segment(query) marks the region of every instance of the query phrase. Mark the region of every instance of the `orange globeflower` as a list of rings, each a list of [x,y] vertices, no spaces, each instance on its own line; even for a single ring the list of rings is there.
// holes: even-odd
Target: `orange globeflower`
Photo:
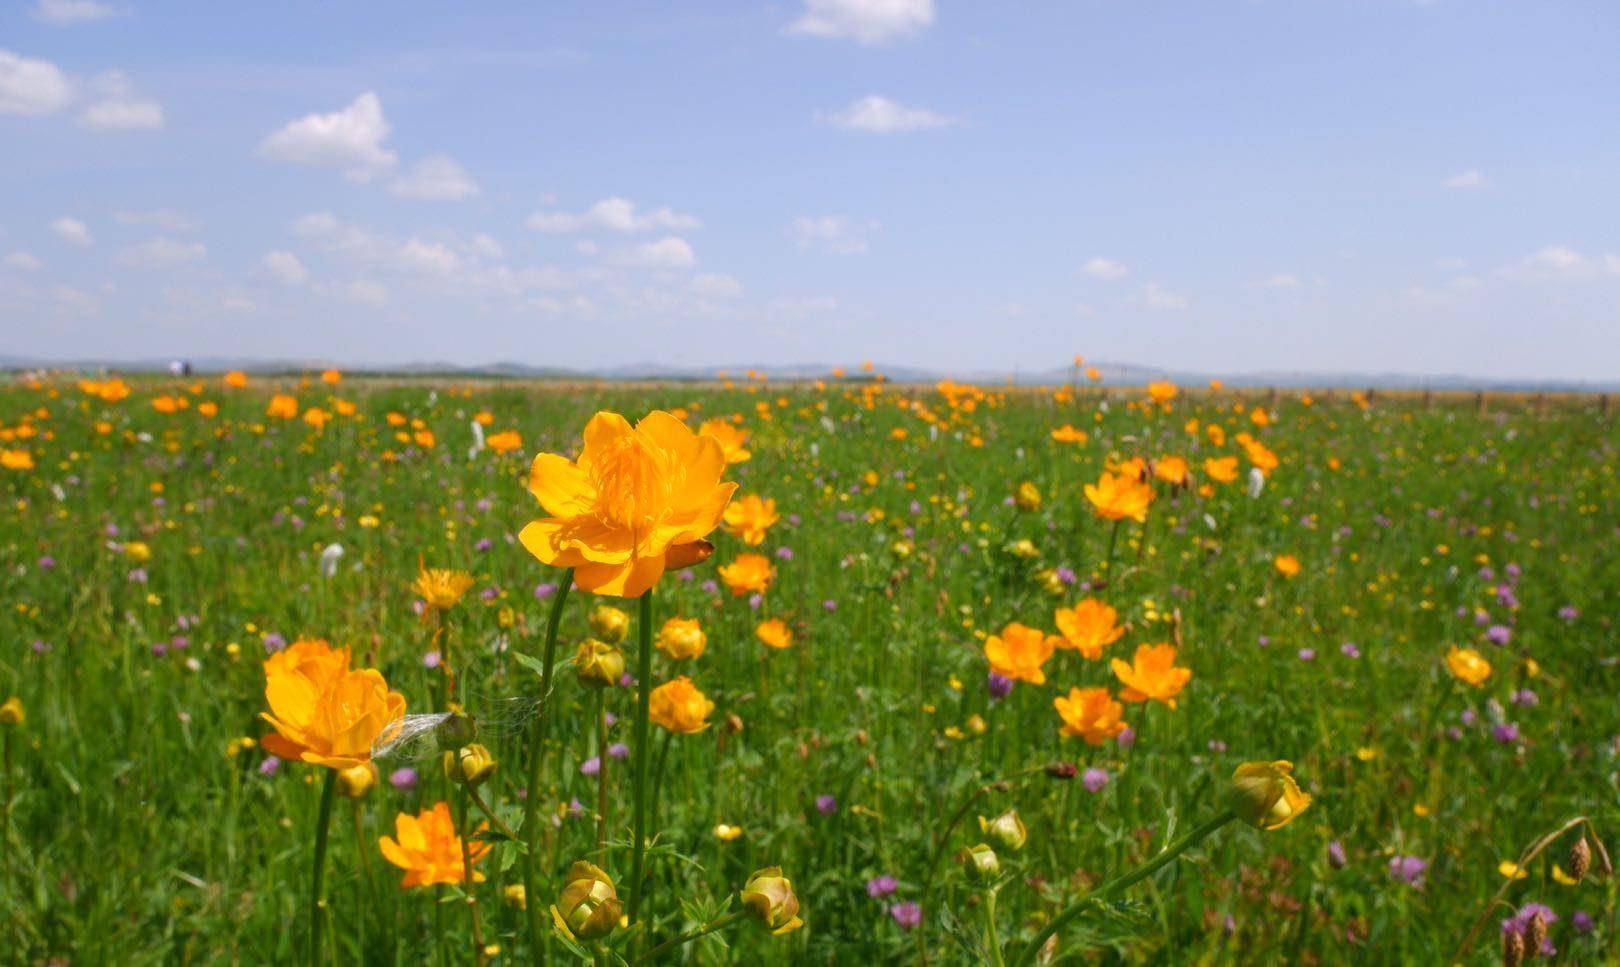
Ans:
[[[1139,645],[1130,664],[1118,658],[1112,660],[1111,667],[1114,674],[1124,686],[1119,697],[1126,702],[1159,701],[1174,709],[1176,703],[1175,698],[1185,686],[1192,674],[1190,669],[1174,666],[1177,650],[1174,645],[1164,643],[1152,645]]]
[[[218,414],[218,404],[210,400],[206,400],[198,404],[197,409],[200,415],[206,418],[212,418]]]
[[[1207,458],[1204,462],[1204,472],[1211,480],[1221,483],[1230,483],[1236,480],[1238,476],[1237,464],[1239,460],[1234,456],[1216,458]]]
[[[653,689],[649,696],[649,720],[672,733],[689,734],[702,731],[708,727],[707,719],[715,705],[685,676],[681,676]]]
[[[267,680],[278,675],[300,675],[319,688],[349,672],[350,652],[347,647],[335,649],[323,639],[299,639],[265,659],[262,666]]]
[[[338,667],[334,658],[303,657],[272,669],[267,661],[266,699],[271,711],[260,715],[277,730],[262,740],[263,747],[281,758],[312,763],[342,770],[370,761],[374,744],[398,727],[405,714],[405,698],[390,690],[381,673],[374,669],[352,670]]]
[[[700,435],[712,438],[719,442],[727,464],[745,462],[751,458],[751,451],[745,448],[750,434],[727,420],[718,418],[706,421],[701,424],[698,431]]]
[[[730,563],[718,568],[719,577],[735,597],[750,593],[766,593],[775,575],[774,568],[765,556],[753,553],[740,554]]]
[[[1161,481],[1178,486],[1187,484],[1189,477],[1189,467],[1187,462],[1184,458],[1177,456],[1164,456],[1154,463],[1154,476]]]
[[[1129,518],[1144,523],[1154,495],[1152,487],[1136,478],[1104,472],[1096,484],[1086,484],[1083,491],[1100,517],[1106,520],[1118,520]]]
[[[1152,401],[1157,404],[1166,404],[1178,395],[1178,390],[1174,383],[1167,381],[1156,381],[1148,384],[1147,391]]]
[[[1249,439],[1241,442],[1246,454],[1251,464],[1260,469],[1262,473],[1267,475],[1279,465],[1279,461],[1276,455],[1260,441]]]
[[[1097,382],[1102,379],[1102,373],[1097,367],[1086,367],[1085,374],[1089,381]]]
[[[1297,576],[1301,570],[1301,564],[1297,557],[1290,555],[1278,555],[1274,561],[1274,567],[1284,576],[1290,578]]]
[[[299,410],[297,398],[289,395],[277,394],[271,398],[266,411],[268,416],[283,419],[292,419],[298,417]]]
[[[521,436],[516,430],[505,430],[490,435],[486,441],[487,446],[496,453],[503,454],[522,449],[523,444]]]
[[[1062,637],[1056,646],[1062,649],[1079,651],[1086,660],[1100,659],[1103,648],[1118,640],[1126,630],[1117,624],[1117,609],[1093,598],[1080,600],[1073,608],[1058,608],[1055,613],[1055,623]]]
[[[756,495],[750,494],[730,503],[726,508],[723,517],[727,532],[738,537],[750,546],[762,544],[769,528],[780,519],[775,500],[771,498],[762,499]]]
[[[223,375],[223,381],[226,386],[235,389],[239,389],[247,386],[248,378],[245,372],[238,370],[232,370]]]
[[[1065,736],[1082,738],[1089,745],[1098,746],[1120,734],[1127,727],[1122,718],[1123,706],[1112,698],[1106,688],[1095,687],[1090,688],[1071,688],[1067,696],[1056,696],[1052,702],[1063,722],[1059,732]]]
[[[336,369],[326,369],[319,375],[323,382],[329,385],[336,385],[342,380],[342,375],[340,371]]]
[[[327,411],[318,407],[311,407],[304,412],[303,419],[305,423],[317,429],[323,429],[326,424],[331,418],[331,414]]]
[[[1492,667],[1488,661],[1474,649],[1452,646],[1445,659],[1448,669],[1454,677],[1472,686],[1481,686],[1492,674]]]
[[[1054,441],[1083,444],[1087,442],[1089,438],[1087,433],[1069,424],[1065,425],[1051,432],[1051,437]]]
[[[34,469],[35,462],[31,453],[23,449],[16,449],[0,448],[0,467],[10,470],[27,470]]]
[[[439,611],[449,611],[475,583],[474,577],[461,570],[423,567],[411,587],[423,600],[428,608]]]
[[[706,648],[707,638],[698,620],[675,617],[670,617],[659,631],[656,641],[656,646],[673,660],[686,660],[699,658]]]
[[[775,649],[785,649],[793,644],[793,632],[783,620],[774,618],[761,622],[756,628],[756,635],[763,644]]]
[[[395,819],[396,838],[385,836],[378,838],[381,851],[389,863],[406,871],[401,883],[402,888],[464,883],[468,863],[464,862],[463,845],[447,802],[441,802],[415,816],[400,812]],[[491,849],[489,842],[476,841],[466,849],[471,863],[478,863]],[[474,870],[473,882],[482,882],[485,876]],[[488,824],[480,824],[481,831]]]
[[[599,411],[584,428],[584,448],[575,462],[555,454],[539,453],[532,463],[527,486],[550,516],[530,522],[519,535],[524,546],[543,563],[574,569],[577,587],[598,594],[636,598],[656,584],[665,571],[704,561],[713,550],[704,538],[716,528],[737,484],[720,481],[726,464],[720,442],[697,434],[667,413],[655,410],[633,427],[620,414]]]
[[[1012,622],[1005,626],[1000,635],[990,635],[985,640],[984,651],[992,670],[1005,678],[1043,685],[1046,680],[1041,666],[1050,659],[1061,639],[1017,622]]]
[[[423,449],[433,449],[436,445],[436,436],[430,429],[422,428],[414,431],[411,435],[411,440],[414,444]]]

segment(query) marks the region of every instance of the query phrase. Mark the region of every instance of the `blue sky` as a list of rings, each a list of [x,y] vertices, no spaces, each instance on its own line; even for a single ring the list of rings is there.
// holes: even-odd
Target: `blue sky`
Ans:
[[[476,3],[449,10],[441,3],[186,4],[153,0],[13,0],[0,16],[0,353],[61,357],[317,357],[349,362],[518,360],[535,364],[880,362],[971,370],[1043,369],[1088,358],[1218,372],[1345,370],[1612,379],[1620,368],[1620,4],[1467,0],[1199,0],[1195,3],[782,0],[776,3]]]

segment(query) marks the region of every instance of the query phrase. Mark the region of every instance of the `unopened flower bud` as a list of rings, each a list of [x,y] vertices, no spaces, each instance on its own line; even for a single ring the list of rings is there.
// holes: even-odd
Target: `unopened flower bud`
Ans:
[[[625,639],[629,627],[629,616],[623,611],[609,605],[598,605],[589,612],[587,622],[594,636],[610,644],[617,644]]]
[[[1572,844],[1569,855],[1569,875],[1577,883],[1583,880],[1590,868],[1591,860],[1591,847],[1583,834]]]
[[[516,909],[526,909],[526,889],[524,884],[516,883],[505,886],[502,891],[502,900]]]
[[[580,643],[575,658],[575,671],[580,682],[588,687],[599,688],[616,686],[625,672],[625,660],[621,650],[596,638],[588,638]]]
[[[964,724],[968,732],[974,735],[982,735],[986,733],[988,726],[984,718],[980,715],[976,713],[968,717]]]
[[[1291,775],[1292,764],[1281,760],[1273,762],[1251,762],[1240,765],[1235,771],[1228,790],[1229,806],[1239,818],[1250,825],[1263,830],[1274,830],[1286,825],[1309,806],[1312,798],[1300,789]]]
[[[475,719],[455,711],[437,727],[437,735],[440,746],[444,748],[455,749],[465,746],[476,738],[477,730]]]
[[[971,847],[964,848],[957,856],[963,868],[964,874],[970,882],[979,883],[989,882],[1000,874],[999,858],[991,846],[982,843]]]
[[[26,722],[26,713],[21,699],[13,695],[0,705],[0,725],[11,727],[18,727]]]
[[[463,782],[475,786],[483,782],[496,771],[497,763],[484,745],[474,743],[445,753],[443,761],[446,776],[454,782]]]
[[[802,926],[803,922],[798,915],[799,901],[789,879],[783,876],[780,867],[767,867],[752,874],[741,891],[740,898],[746,912],[774,934],[785,934]]]
[[[553,909],[554,918],[570,935],[579,940],[592,941],[606,937],[619,923],[622,907],[613,882],[607,874],[595,865],[585,861],[577,861],[568,869],[565,885],[558,898],[558,903]]]
[[[1027,839],[1027,830],[1016,809],[1010,808],[993,819],[987,820],[982,816],[978,818],[981,831],[993,845],[1014,853],[1023,847]]]
[[[1045,766],[1045,772],[1048,777],[1062,781],[1068,781],[1073,779],[1077,776],[1079,771],[1077,765],[1071,762],[1055,761]]]
[[[1027,512],[1038,511],[1042,504],[1042,496],[1036,485],[1029,481],[1024,481],[1018,485],[1015,492],[1014,499],[1016,505],[1019,510]]]
[[[368,761],[338,772],[336,779],[336,789],[339,794],[348,798],[356,799],[363,798],[376,783],[378,775],[376,766]]]

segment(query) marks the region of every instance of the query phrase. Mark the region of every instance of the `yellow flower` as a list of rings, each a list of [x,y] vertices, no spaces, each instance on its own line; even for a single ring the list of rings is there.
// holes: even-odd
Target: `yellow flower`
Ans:
[[[1280,760],[1273,762],[1251,762],[1240,765],[1234,772],[1228,794],[1230,807],[1243,822],[1262,830],[1275,830],[1288,824],[1310,805],[1312,798],[1301,790],[1291,775],[1292,763]]]
[[[765,539],[768,529],[780,519],[774,499],[762,499],[756,495],[749,494],[729,504],[724,511],[723,517],[727,532],[739,538],[747,545],[760,545]]]
[[[685,734],[700,732],[708,727],[707,718],[714,708],[714,704],[685,676],[681,676],[653,689],[649,696],[649,717],[652,722],[671,732]]]
[[[1119,697],[1127,702],[1159,701],[1171,708],[1176,707],[1176,697],[1191,678],[1192,670],[1174,665],[1178,649],[1171,643],[1138,645],[1130,665],[1118,658],[1111,660],[1111,670],[1124,686]]]
[[[629,630],[629,616],[623,610],[603,604],[595,607],[588,613],[587,622],[593,634],[610,644],[616,644],[624,640]]]
[[[615,646],[594,638],[587,638],[580,643],[575,656],[575,671],[581,683],[591,687],[610,687],[618,684],[625,673],[625,661],[623,653]]]
[[[1187,462],[1184,458],[1177,456],[1165,456],[1156,461],[1153,468],[1155,477],[1164,482],[1177,486],[1185,485],[1189,479],[1189,467]]]
[[[723,842],[731,842],[740,837],[743,832],[743,828],[723,823],[718,823],[714,829],[714,834],[716,838]]]
[[[1178,395],[1178,388],[1170,381],[1156,381],[1148,384],[1147,390],[1150,398],[1154,403],[1162,405],[1168,403]]]
[[[342,376],[339,370],[335,369],[327,369],[320,374],[321,380],[328,385],[337,385],[341,380]]]
[[[439,611],[446,611],[454,607],[475,582],[471,575],[460,570],[423,568],[411,586],[429,608]]]
[[[1062,649],[1079,651],[1086,660],[1095,660],[1100,657],[1103,649],[1123,636],[1125,629],[1117,624],[1117,610],[1093,597],[1079,601],[1073,608],[1058,608],[1055,613],[1055,624],[1062,637],[1057,646]]]
[[[303,422],[317,429],[323,429],[332,416],[329,412],[319,407],[311,407],[303,413]]]
[[[152,552],[149,546],[145,542],[137,541],[130,541],[124,547],[125,555],[137,563],[146,563],[152,556]]]
[[[730,564],[718,567],[718,573],[721,579],[734,596],[741,596],[753,592],[762,594],[767,591],[775,575],[775,570],[769,559],[760,554],[749,553],[739,555]]]
[[[1293,578],[1301,572],[1301,564],[1297,557],[1290,555],[1278,555],[1274,560],[1274,565],[1277,571],[1287,578]]]
[[[558,455],[541,453],[533,462],[527,486],[551,516],[530,522],[519,535],[524,546],[543,563],[574,569],[576,584],[583,590],[605,595],[637,597],[657,583],[667,568],[686,566],[708,557],[703,539],[715,529],[737,484],[720,482],[725,465],[722,448],[715,439],[698,435],[668,413],[655,411],[633,427],[618,414],[599,412],[584,428],[584,448],[575,462]]]
[[[34,469],[36,463],[29,451],[21,449],[14,449],[0,448],[0,467],[11,470],[27,470]]]
[[[1232,456],[1217,458],[1209,458],[1204,461],[1204,472],[1211,480],[1221,483],[1230,483],[1236,480],[1238,476],[1238,459]],[[1213,426],[1209,429],[1219,429]]]
[[[804,923],[798,915],[800,907],[798,899],[788,878],[784,877],[779,867],[767,867],[751,875],[740,893],[741,904],[746,912],[774,934],[781,935],[801,927]]]
[[[277,394],[271,398],[266,411],[268,416],[283,419],[292,419],[298,417],[299,409],[297,399],[291,395]]]
[[[272,654],[263,661],[263,670],[267,679],[286,674],[299,675],[321,687],[348,672],[351,658],[349,648],[334,649],[323,639],[299,639],[280,651]]]
[[[1054,697],[1053,703],[1063,723],[1059,731],[1065,736],[1082,738],[1089,745],[1097,746],[1119,735],[1127,726],[1122,719],[1123,706],[1112,698],[1107,689],[1095,686],[1094,688],[1071,688],[1067,696]]]
[[[1106,520],[1120,520],[1128,518],[1145,523],[1149,506],[1155,497],[1152,487],[1134,476],[1118,475],[1104,472],[1096,484],[1084,485],[1084,494],[1094,507],[1098,516]]]
[[[762,622],[756,628],[756,635],[762,643],[774,649],[785,649],[793,644],[793,632],[782,619],[773,618]]]
[[[1084,431],[1066,423],[1065,425],[1051,432],[1051,437],[1054,441],[1082,444],[1088,442],[1088,434]]]
[[[1060,639],[1017,622],[1012,622],[1005,626],[1000,635],[990,635],[985,639],[984,652],[993,672],[1009,679],[1042,685],[1046,680],[1042,667],[1054,652]]]
[[[339,771],[336,781],[338,793],[348,798],[360,799],[364,797],[376,783],[379,774],[374,763],[368,762]]]
[[[303,761],[342,770],[370,761],[374,744],[397,728],[405,714],[406,703],[402,695],[390,691],[381,673],[374,669],[348,670],[346,649],[340,660],[333,654],[320,654],[313,647],[310,652],[285,664],[266,662],[266,699],[271,711],[260,715],[277,730],[263,739],[261,744],[274,755],[293,761]]]
[[[1512,860],[1504,859],[1498,864],[1498,873],[1505,878],[1512,880],[1524,879],[1528,877],[1529,873]]]
[[[1461,648],[1454,646],[1448,651],[1445,659],[1448,669],[1455,678],[1467,684],[1477,687],[1483,685],[1492,673],[1492,666],[1480,653],[1470,648]]]
[[[657,647],[673,660],[695,659],[701,656],[706,648],[707,638],[698,620],[673,617],[668,619],[660,630],[656,641]]]
[[[26,722],[26,710],[19,696],[10,696],[0,707],[0,725],[15,727],[20,726]]]
[[[385,836],[379,838],[380,851],[390,863],[406,871],[401,883],[402,888],[464,883],[465,877],[462,840],[458,834],[448,804],[440,802],[415,816],[404,813],[397,814],[395,822],[396,838]],[[467,849],[472,862],[477,863],[490,851],[490,843],[475,842]],[[473,882],[483,882],[483,875],[474,871]]]
[[[233,370],[224,374],[223,381],[226,386],[235,389],[239,389],[247,386],[248,378],[245,372],[238,370]]]
[[[1038,511],[1042,504],[1042,496],[1035,484],[1029,481],[1024,481],[1017,486],[1014,496],[1015,506],[1020,510],[1028,512]]]
[[[725,462],[729,464],[744,462],[751,458],[751,451],[745,448],[750,434],[729,421],[722,419],[711,419],[701,424],[698,431],[703,436],[715,439],[721,446]]]
[[[558,897],[558,905],[552,908],[555,920],[575,939],[590,942],[605,937],[620,924],[622,903],[617,895],[614,882],[602,869],[586,861],[576,861],[565,875],[565,885]]]
[[[1260,469],[1263,474],[1268,474],[1280,464],[1276,455],[1260,441],[1251,439],[1242,440],[1242,445],[1251,464]]]
[[[499,764],[484,745],[477,743],[472,743],[456,749],[446,751],[442,758],[442,765],[446,778],[456,783],[464,782],[473,786],[480,785],[496,772]]]

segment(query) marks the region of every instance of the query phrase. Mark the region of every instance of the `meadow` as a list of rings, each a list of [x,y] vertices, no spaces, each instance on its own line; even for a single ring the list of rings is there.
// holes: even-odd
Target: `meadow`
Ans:
[[[997,387],[893,385],[861,372],[791,386],[752,378],[652,385],[379,379],[334,373],[283,378],[13,377],[0,397],[0,737],[5,743],[0,945],[15,963],[1073,963],[1602,963],[1614,958],[1616,895],[1607,857],[1620,821],[1616,592],[1620,585],[1620,431],[1596,401],[1238,393],[1218,388]],[[659,501],[673,502],[656,549],[613,529]]]

